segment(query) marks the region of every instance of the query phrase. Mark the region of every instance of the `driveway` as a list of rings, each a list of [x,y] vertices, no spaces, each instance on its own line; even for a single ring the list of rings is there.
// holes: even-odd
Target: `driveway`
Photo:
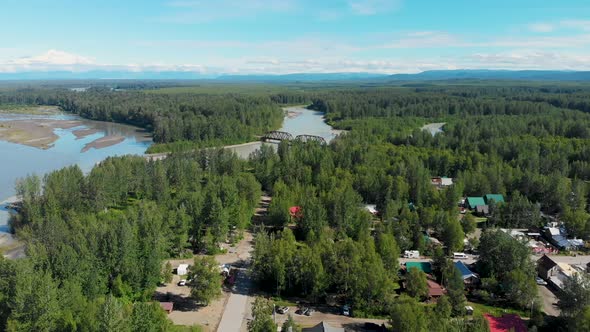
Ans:
[[[248,269],[251,255],[251,251],[253,247],[253,235],[249,232],[245,232],[244,239],[240,243],[236,252],[239,261],[244,263],[240,269],[238,276],[236,280],[235,289],[231,294],[227,302],[217,330],[219,332],[233,332],[240,331],[246,320],[249,312],[249,307],[251,303],[250,292],[252,284]]]
[[[560,315],[560,311],[557,306],[553,305],[554,302],[555,304],[558,300],[555,294],[546,286],[538,285],[539,294],[542,300],[543,310],[547,315],[556,317]]]

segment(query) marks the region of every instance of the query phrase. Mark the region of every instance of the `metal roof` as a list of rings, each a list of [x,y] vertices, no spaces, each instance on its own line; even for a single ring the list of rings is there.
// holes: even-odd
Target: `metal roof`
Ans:
[[[477,277],[477,275],[472,272],[462,261],[457,261],[454,263],[456,268],[460,271],[463,277],[463,279],[466,279],[472,277]]]
[[[486,204],[483,197],[467,197],[467,203],[468,203],[470,208],[473,209],[477,208],[475,207],[477,206],[481,206],[486,205]]]

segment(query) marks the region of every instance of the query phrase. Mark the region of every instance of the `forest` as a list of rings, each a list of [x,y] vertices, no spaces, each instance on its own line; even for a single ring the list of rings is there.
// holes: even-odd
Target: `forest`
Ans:
[[[120,91],[98,88],[79,93],[57,88],[0,89],[0,103],[54,105],[87,118],[133,124],[151,131],[160,151],[245,142],[280,125],[283,115],[281,105],[304,103],[325,114],[327,123],[347,131],[328,145],[282,142],[275,150],[265,146],[243,161],[225,150],[178,151],[162,162],[149,162],[137,157],[109,158],[86,175],[74,166],[39,177],[32,176],[17,183],[17,192],[23,199],[21,212],[11,225],[27,245],[27,260],[0,262],[0,327],[11,331],[44,330],[99,331],[109,324],[123,324],[127,330],[145,331],[134,323],[139,320],[165,325],[165,317],[149,306],[149,300],[162,275],[162,260],[169,257],[184,257],[203,252],[215,254],[218,242],[239,240],[242,230],[257,231],[251,271],[262,289],[278,297],[300,296],[312,302],[324,302],[330,294],[353,306],[356,316],[387,315],[397,331],[485,331],[480,318],[464,319],[461,309],[466,299],[447,255],[464,249],[464,238],[477,228],[471,214],[459,221],[458,203],[462,197],[497,193],[506,196],[506,203],[492,204],[479,243],[469,243],[481,253],[477,269],[486,284],[473,296],[506,307],[532,312],[537,318],[535,272],[526,248],[495,228],[542,228],[545,214],[561,219],[570,235],[590,241],[589,189],[590,173],[590,89],[584,85],[550,86],[505,84],[438,84],[418,86],[338,87],[307,86],[305,90],[276,87],[270,91],[199,93],[204,87],[154,90]],[[436,307],[422,305],[423,293],[421,286],[410,286],[411,291],[399,297],[399,282],[407,277],[410,285],[420,285],[421,275],[398,276],[400,252],[412,249],[433,257],[435,276],[450,292]],[[251,225],[251,218],[262,191],[272,196],[265,225]],[[431,185],[431,176],[452,176],[455,184],[442,190]],[[424,124],[444,121],[443,133],[433,135],[420,129]],[[362,208],[364,204],[375,204],[380,215],[374,218]],[[425,235],[440,239],[445,249],[427,243]],[[530,319],[538,330],[551,330],[542,320]],[[583,315],[590,301],[571,311],[573,315]],[[510,274],[499,268],[506,261],[515,262]],[[294,218],[288,209],[296,205],[304,212]],[[498,245],[511,254],[498,255]],[[438,316],[430,323],[424,316]]]

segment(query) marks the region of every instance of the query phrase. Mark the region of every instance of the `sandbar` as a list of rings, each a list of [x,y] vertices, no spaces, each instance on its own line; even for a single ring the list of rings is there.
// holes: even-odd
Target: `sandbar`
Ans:
[[[99,132],[101,132],[97,129],[93,129],[89,128],[87,129],[81,129],[73,131],[73,133],[76,137],[76,139],[81,139],[91,135],[93,135]]]
[[[42,149],[49,149],[59,137],[53,131],[58,128],[69,129],[81,125],[81,121],[69,120],[35,119],[29,119],[25,120],[0,121],[0,140],[8,141],[12,143],[20,144]]]
[[[89,143],[87,143],[81,151],[85,152],[92,148],[99,149],[107,147],[118,144],[124,141],[126,137],[116,135],[113,135],[109,136],[105,136],[97,139]]]

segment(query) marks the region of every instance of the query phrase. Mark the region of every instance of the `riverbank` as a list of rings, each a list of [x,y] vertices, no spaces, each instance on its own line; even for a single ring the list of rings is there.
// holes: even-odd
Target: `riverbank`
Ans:
[[[38,119],[0,121],[0,139],[9,142],[17,144],[25,145],[45,150],[51,148],[59,136],[53,132],[57,129],[70,129],[76,127],[81,126],[82,122],[75,120],[59,120],[38,118]]]

